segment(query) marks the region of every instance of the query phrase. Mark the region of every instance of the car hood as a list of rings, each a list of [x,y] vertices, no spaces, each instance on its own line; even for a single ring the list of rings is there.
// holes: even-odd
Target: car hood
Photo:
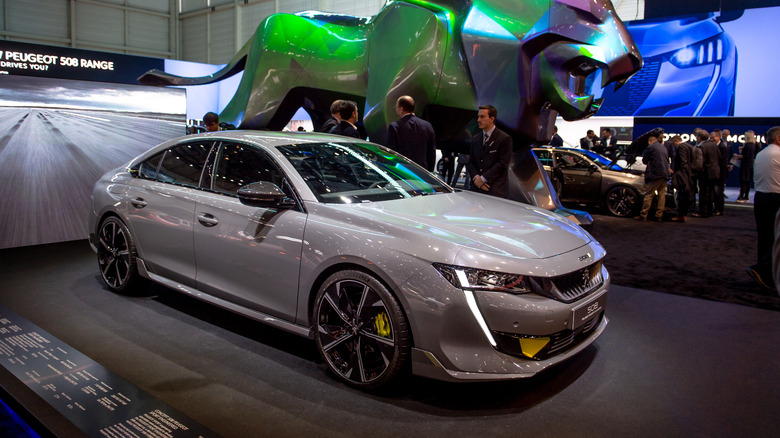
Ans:
[[[584,230],[570,221],[545,210],[496,197],[468,192],[431,195],[399,200],[349,205],[319,204],[316,209],[320,215],[325,215],[347,224],[356,231],[360,230],[392,236],[393,240],[387,240],[382,244],[391,246],[395,250],[433,261],[453,263],[458,253],[464,250],[472,259],[477,253],[515,259],[543,259],[569,252],[593,242],[593,238]]]

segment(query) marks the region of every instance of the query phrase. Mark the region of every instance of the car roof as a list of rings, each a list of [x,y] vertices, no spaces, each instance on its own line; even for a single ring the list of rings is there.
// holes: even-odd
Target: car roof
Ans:
[[[248,142],[263,147],[274,149],[279,146],[307,143],[340,142],[368,142],[361,139],[333,134],[312,132],[286,131],[232,130],[223,130],[225,131],[205,132],[177,137],[166,141],[151,148],[135,158],[127,166],[132,167],[165,149],[177,144],[190,141],[207,140],[232,140]]]
[[[216,137],[220,139],[228,139],[250,141],[265,146],[272,147],[294,143],[317,143],[339,141],[365,141],[360,139],[333,134],[313,132],[287,131],[234,130],[227,130],[223,131],[209,132],[189,135],[175,139],[175,143],[185,139],[211,138]]]

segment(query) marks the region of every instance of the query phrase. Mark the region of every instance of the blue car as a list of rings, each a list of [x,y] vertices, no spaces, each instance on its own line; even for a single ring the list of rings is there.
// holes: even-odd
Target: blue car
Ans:
[[[712,14],[703,14],[670,20],[645,20],[628,24],[628,28],[639,48],[644,60],[644,66],[620,90],[604,89],[604,102],[598,112],[598,116],[733,116],[737,65],[737,49],[732,38],[725,33],[720,23],[738,18],[738,15],[716,17]]]

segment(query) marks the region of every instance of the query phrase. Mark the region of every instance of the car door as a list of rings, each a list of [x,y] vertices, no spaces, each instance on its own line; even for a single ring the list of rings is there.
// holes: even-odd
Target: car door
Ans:
[[[583,157],[577,154],[565,151],[554,151],[556,164],[563,174],[563,197],[568,202],[591,203],[596,202],[599,198],[601,194],[601,173],[595,165]]]
[[[269,154],[257,147],[236,142],[223,142],[219,149],[211,177],[210,190],[204,190],[199,197],[195,209],[194,247],[197,266],[196,276],[198,289],[213,296],[293,322],[296,315],[298,284],[304,230],[307,216],[297,203],[297,208],[262,208],[242,204],[235,193],[242,186],[254,182],[269,181],[283,189],[288,196],[295,197],[282,172]]]
[[[190,286],[194,286],[195,268],[192,239],[195,205],[203,169],[211,151],[213,142],[200,140],[182,143],[172,147],[140,164],[138,175],[129,186],[127,196],[127,214],[129,225],[136,237],[139,253],[151,272]]]

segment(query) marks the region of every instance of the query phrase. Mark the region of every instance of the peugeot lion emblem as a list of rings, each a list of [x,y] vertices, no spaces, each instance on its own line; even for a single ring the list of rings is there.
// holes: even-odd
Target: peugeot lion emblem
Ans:
[[[582,272],[582,287],[586,289],[590,282],[590,270],[585,268]]]

